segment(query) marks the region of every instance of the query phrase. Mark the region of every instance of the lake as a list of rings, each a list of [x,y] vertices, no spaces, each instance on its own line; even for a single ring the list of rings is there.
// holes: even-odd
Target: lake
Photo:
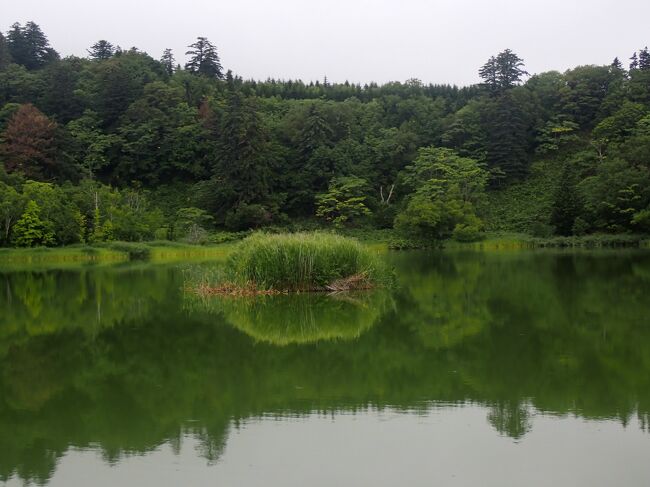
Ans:
[[[195,271],[195,264],[91,266],[57,270],[0,271],[0,484],[10,486],[29,484],[59,486],[367,486],[577,486],[650,486],[650,252],[624,251],[407,252],[388,255],[399,282],[395,289],[351,294],[200,299],[183,291],[185,277]]]

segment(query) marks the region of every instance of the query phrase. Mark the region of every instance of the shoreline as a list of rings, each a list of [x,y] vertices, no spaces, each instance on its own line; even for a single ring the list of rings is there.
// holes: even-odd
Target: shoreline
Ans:
[[[26,266],[68,264],[108,264],[139,261],[148,262],[168,262],[201,259],[225,259],[229,254],[233,246],[233,242],[205,245],[196,245],[162,241],[136,243],[128,242],[113,242],[96,245],[77,245],[58,247],[12,248],[0,248],[0,269],[18,266]],[[524,234],[508,233],[486,234],[485,239],[475,242],[458,242],[450,240],[443,242],[441,250],[478,250],[482,251],[554,249],[576,250],[621,249],[650,249],[650,236],[642,235],[592,235],[577,237],[561,237],[539,238]],[[383,231],[379,233],[362,231],[341,232],[347,236],[355,237],[364,244],[382,252],[389,250],[394,233]]]

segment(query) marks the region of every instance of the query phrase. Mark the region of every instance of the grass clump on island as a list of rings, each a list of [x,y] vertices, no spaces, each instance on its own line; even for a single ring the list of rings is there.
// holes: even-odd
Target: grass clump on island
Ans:
[[[267,294],[296,292],[341,291],[368,289],[386,285],[390,282],[390,272],[377,254],[354,239],[334,234],[317,232],[313,233],[277,234],[256,233],[236,245],[229,256],[222,274],[216,282],[206,278],[194,289],[201,294],[224,294],[228,295]]]

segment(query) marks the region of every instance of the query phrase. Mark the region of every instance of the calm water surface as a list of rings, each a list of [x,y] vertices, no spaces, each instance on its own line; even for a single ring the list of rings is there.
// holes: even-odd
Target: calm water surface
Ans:
[[[62,270],[0,272],[0,485],[103,486],[396,486],[576,486],[650,486],[650,253],[628,251],[573,253],[541,252],[507,253],[406,253],[391,255],[400,285],[395,291],[332,296],[310,295],[248,299],[197,299],[182,293],[184,278],[192,272],[190,265],[133,265]]]

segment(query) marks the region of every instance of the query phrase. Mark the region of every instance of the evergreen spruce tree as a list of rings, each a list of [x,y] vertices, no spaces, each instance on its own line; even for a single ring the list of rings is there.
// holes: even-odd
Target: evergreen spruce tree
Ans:
[[[9,53],[15,63],[25,66],[29,58],[28,48],[25,40],[22,27],[20,23],[16,22],[11,27],[7,34],[6,40]]]
[[[616,70],[623,70],[623,67],[621,62],[618,57],[615,57],[612,63],[611,62],[611,67]]]
[[[496,59],[493,55],[479,70],[479,76],[484,80],[483,84],[491,93],[495,93],[499,91],[498,72]]]
[[[643,48],[639,53],[638,61],[639,69],[643,71],[647,71],[650,70],[650,51],[649,53],[648,47]]]
[[[94,44],[87,51],[91,59],[96,60],[104,60],[109,59],[115,55],[116,51],[115,47],[111,43],[106,40],[99,40]]]
[[[10,53],[15,63],[25,66],[29,70],[39,69],[52,61],[58,59],[58,54],[49,45],[47,38],[38,25],[33,22],[29,22],[23,27],[18,23],[13,24],[7,36]]]
[[[309,109],[307,117],[299,135],[298,149],[303,157],[307,157],[319,147],[328,144],[333,135],[333,131],[325,119],[321,115],[316,104],[312,104]]]
[[[189,71],[195,74],[199,74],[220,79],[223,79],[223,69],[215,46],[205,37],[198,37],[196,42],[187,47],[192,48],[185,53],[190,56],[190,60],[186,63],[185,68]]]
[[[507,177],[517,179],[524,176],[527,169],[528,155],[526,150],[527,146],[527,130],[526,115],[511,92],[506,92],[494,100],[492,104],[483,115],[485,119],[483,123],[488,127],[487,152],[487,157],[490,169],[497,169],[503,171]]]
[[[269,199],[270,163],[268,155],[268,137],[258,110],[257,104],[253,98],[247,98],[238,90],[228,90],[219,130],[218,159],[213,168],[213,177],[204,188],[204,205],[214,214],[216,223],[224,223],[231,228],[246,226],[255,221],[265,221],[271,216],[265,207]]]
[[[639,65],[638,57],[636,52],[635,52],[630,59],[631,63],[630,62],[629,69],[630,71],[638,69]]]
[[[12,61],[7,40],[0,31],[0,71],[6,68]]]
[[[480,76],[492,94],[499,94],[521,83],[522,77],[528,74],[523,68],[524,64],[523,60],[508,48],[495,57],[491,57],[486,64],[481,67],[479,71]]]
[[[24,37],[33,61],[33,66],[25,66],[29,69],[35,69],[40,68],[51,62],[59,59],[59,54],[50,46],[47,38],[38,25],[33,22],[27,22],[24,29]]]
[[[167,48],[164,51],[160,61],[166,74],[169,76],[172,76],[175,70],[175,60],[171,49]]]
[[[576,171],[572,169],[570,163],[566,163],[564,167],[560,184],[555,195],[551,216],[551,225],[554,226],[556,235],[568,236],[573,234],[575,222],[579,215],[581,210],[581,204],[577,189],[577,178]]]
[[[499,54],[496,59],[499,85],[503,90],[511,88],[521,83],[522,77],[529,74],[523,69],[524,63],[522,59],[509,49],[507,49]]]

